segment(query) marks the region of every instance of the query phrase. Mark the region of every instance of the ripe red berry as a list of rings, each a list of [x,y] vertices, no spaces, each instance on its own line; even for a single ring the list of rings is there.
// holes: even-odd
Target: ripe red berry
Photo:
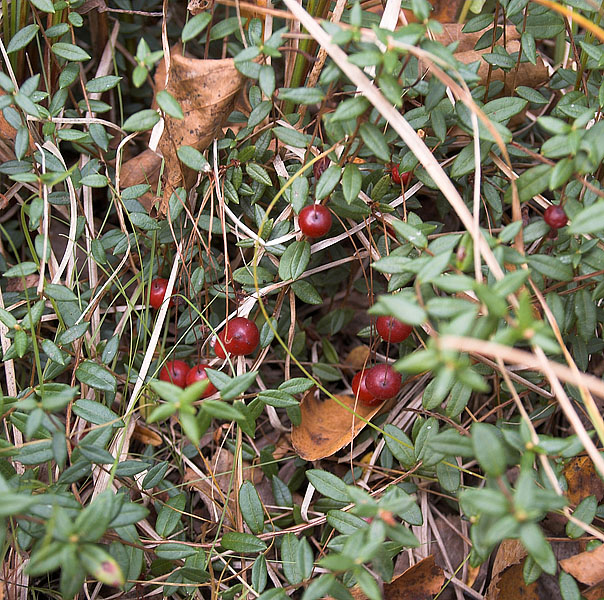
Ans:
[[[390,172],[392,180],[394,184],[399,185],[407,186],[411,178],[411,172],[405,172],[401,174],[399,171],[399,166],[393,163],[391,163],[389,167]]]
[[[382,316],[377,319],[376,327],[378,333],[386,342],[399,343],[405,340],[412,333],[412,327],[391,316]]]
[[[209,378],[206,372],[206,369],[209,365],[202,363],[197,365],[196,365],[190,369],[186,377],[186,385],[189,386],[197,382],[203,381]],[[212,383],[210,382],[201,396],[202,398],[206,398],[210,396],[216,392],[216,389]]]
[[[227,352],[233,355],[246,355],[250,354],[255,350],[259,343],[260,336],[259,331],[255,323],[249,319],[244,317],[237,317],[228,321],[224,329],[219,335],[220,338],[223,342]],[[222,357],[223,352],[218,341],[215,346],[215,351],[218,356]]]
[[[182,388],[186,387],[186,382],[189,366],[182,360],[167,361],[159,374],[160,380],[169,382],[177,386]]]
[[[225,351],[223,347],[224,343],[224,335],[225,331],[223,330],[217,335],[217,338],[214,342],[213,346],[216,356],[224,360],[226,357]]]
[[[546,210],[544,214],[544,219],[547,224],[554,229],[558,229],[563,227],[568,223],[568,218],[564,210],[561,206],[555,205],[550,205]]]
[[[331,227],[332,221],[332,217],[330,212],[324,205],[312,204],[314,205],[304,207],[299,214],[299,225],[302,233],[311,238],[318,238],[327,234]]]
[[[151,283],[151,287],[149,299],[149,302],[152,307],[156,309],[159,309],[164,301],[165,296],[168,284],[168,280],[163,278],[155,278]],[[170,298],[169,306],[174,306],[174,299]]]
[[[354,395],[362,404],[369,406],[373,406],[382,402],[376,398],[367,390],[366,383],[366,376],[369,370],[364,370],[356,373],[351,383],[351,387]]]
[[[376,398],[383,400],[390,399],[397,395],[401,388],[402,378],[400,374],[393,369],[390,365],[384,364],[379,364],[370,369],[367,373],[365,382],[368,391]]]

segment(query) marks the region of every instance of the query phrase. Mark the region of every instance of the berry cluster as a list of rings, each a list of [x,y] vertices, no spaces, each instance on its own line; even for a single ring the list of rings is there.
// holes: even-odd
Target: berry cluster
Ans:
[[[375,406],[388,399],[395,397],[401,389],[402,377],[393,367],[387,364],[379,364],[371,368],[357,372],[353,378],[351,385],[354,396],[363,404],[367,406]],[[377,332],[384,341],[390,343],[399,343],[405,340],[412,332],[412,327],[391,316],[383,316],[378,318],[376,325]]]

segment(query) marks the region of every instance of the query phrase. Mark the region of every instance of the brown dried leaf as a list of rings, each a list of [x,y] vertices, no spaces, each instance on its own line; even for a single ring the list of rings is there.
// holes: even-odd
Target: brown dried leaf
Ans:
[[[592,586],[604,580],[604,544],[592,551],[579,553],[569,558],[561,560],[560,564],[562,568],[576,579],[582,583]]]
[[[171,52],[169,80],[166,87],[165,60],[160,63],[155,76],[155,93],[165,89],[180,103],[185,118],[181,120],[166,116],[164,131],[158,144],[165,161],[164,184],[164,195],[160,210],[160,214],[166,214],[168,201],[173,191],[181,185],[188,189],[194,184],[197,174],[179,161],[176,153],[178,148],[183,145],[191,146],[200,151],[205,150],[219,133],[232,110],[237,96],[241,89],[244,81],[244,76],[235,68],[233,59],[215,60],[192,59],[183,56],[179,47],[174,47]]]
[[[514,539],[503,540],[500,545],[493,564],[492,573],[492,579],[487,592],[487,600],[502,600],[515,598],[513,594],[517,591],[519,600],[539,600],[537,593],[537,584],[533,583],[527,588],[524,583],[521,562],[527,554],[525,549],[519,541]]]
[[[582,592],[582,596],[587,600],[601,600],[604,596],[604,583],[600,583]]]
[[[445,581],[445,576],[441,568],[436,565],[434,556],[430,555],[416,564],[410,567],[390,583],[383,586],[383,600],[429,600],[440,592]],[[368,600],[367,596],[356,586],[349,590],[354,600]],[[334,600],[328,596],[327,600]]]
[[[587,456],[579,456],[571,459],[564,468],[563,473],[567,481],[568,486],[568,490],[566,494],[570,502],[575,505],[578,504],[585,498],[592,495],[596,496],[599,503],[604,496],[604,484],[598,475],[594,467],[592,460]]]
[[[524,583],[523,572],[523,564],[515,564],[505,570],[499,577],[498,582],[494,587],[492,582],[487,595],[487,600],[541,600],[538,582],[534,582],[528,586]]]
[[[83,5],[77,9],[77,12],[81,14],[85,14],[95,9],[99,12],[106,12],[108,9],[105,0],[85,0]]]
[[[521,86],[537,87],[549,80],[549,75],[546,66],[541,58],[537,55],[537,64],[527,63],[521,63],[517,71],[514,68],[510,73],[506,73],[500,69],[493,69],[491,72],[490,81],[504,81],[504,86],[505,94],[510,95],[516,87]],[[461,62],[467,64],[480,61],[478,72],[480,79],[480,83],[484,85],[487,81],[489,69],[488,63],[482,59],[482,55],[491,51],[490,48],[479,52],[472,50],[461,52],[457,52],[453,55]],[[507,52],[512,53],[520,51],[520,42],[517,40],[512,40],[506,46]]]
[[[293,446],[299,456],[307,460],[316,460],[330,456],[352,441],[366,425],[364,421],[354,415],[331,398],[316,398],[314,391],[311,390],[305,394],[301,403],[301,425],[292,427],[291,437]],[[373,407],[369,407],[357,402],[353,396],[337,395],[335,397],[366,420],[370,420],[379,411],[383,404]]]
[[[156,200],[155,192],[159,179],[162,157],[151,149],[147,149],[129,160],[121,166],[120,175],[120,190],[134,185],[147,184],[151,185],[151,190],[138,199],[145,208],[150,212]]]
[[[488,28],[472,33],[463,33],[462,30],[464,25],[456,23],[445,23],[443,26],[443,32],[439,34],[435,35],[435,40],[446,46],[454,42],[459,42],[455,52],[459,53],[472,50],[479,39],[485,32]],[[507,42],[519,39],[520,35],[515,25],[506,26],[505,38]],[[503,43],[503,36],[501,36],[498,41],[499,45]]]
[[[192,15],[196,15],[208,9],[211,5],[210,0],[189,0],[188,5],[188,11],[192,13]]]
[[[142,443],[157,447],[162,445],[162,439],[159,434],[152,430],[147,427],[140,424],[136,424],[133,431],[132,437],[136,440]]]
[[[367,364],[369,360],[371,352],[369,347],[366,345],[359,345],[352,349],[349,353],[344,360],[344,364],[345,364],[356,371],[363,369]]]

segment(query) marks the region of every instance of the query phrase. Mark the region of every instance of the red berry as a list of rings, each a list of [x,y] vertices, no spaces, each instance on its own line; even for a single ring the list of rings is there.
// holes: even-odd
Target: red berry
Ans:
[[[159,374],[160,380],[169,382],[177,386],[182,388],[186,387],[186,382],[189,366],[182,360],[167,361]]]
[[[330,159],[326,156],[323,157],[313,164],[313,174],[316,182],[318,181],[323,173],[328,167],[330,163]]]
[[[224,329],[217,336],[217,340],[214,340],[213,346],[216,356],[222,359],[226,359],[226,355],[223,347],[224,343]]]
[[[382,402],[376,398],[367,390],[366,383],[366,376],[369,370],[364,370],[356,373],[351,383],[351,387],[354,395],[362,404],[369,406],[373,406]]]
[[[412,333],[412,327],[391,316],[382,316],[377,319],[376,327],[379,334],[385,341],[393,343],[399,343],[405,340]]]
[[[391,177],[394,184],[399,185],[407,186],[411,178],[411,172],[405,172],[401,174],[399,171],[399,166],[392,162],[389,166]]]
[[[544,219],[547,224],[554,229],[558,229],[563,227],[568,223],[568,218],[563,208],[557,205],[550,205],[546,210],[544,214]]]
[[[206,372],[206,369],[209,365],[202,363],[197,365],[196,365],[190,369],[186,377],[186,385],[189,386],[197,382],[203,381],[209,378]],[[216,389],[212,383],[210,382],[201,396],[203,398],[209,397],[216,392]]]
[[[151,283],[151,287],[149,299],[149,302],[152,307],[156,309],[159,309],[164,301],[165,296],[168,284],[168,280],[163,278],[155,278]],[[174,301],[171,297],[169,304],[169,306],[174,306]]]
[[[254,322],[247,318],[241,317],[237,317],[228,321],[224,329],[218,336],[223,343],[228,353],[234,355],[247,355],[252,353],[258,345],[260,337],[258,328]],[[215,351],[218,357],[225,358],[224,353],[218,341],[215,343]]]
[[[375,397],[381,400],[385,400],[395,397],[400,390],[402,381],[402,376],[389,365],[385,364],[379,364],[370,369],[367,373],[365,382],[368,391]]]
[[[332,221],[332,217],[330,212],[324,205],[312,204],[314,205],[304,207],[299,214],[299,225],[302,233],[311,238],[318,238],[327,234],[331,227]]]

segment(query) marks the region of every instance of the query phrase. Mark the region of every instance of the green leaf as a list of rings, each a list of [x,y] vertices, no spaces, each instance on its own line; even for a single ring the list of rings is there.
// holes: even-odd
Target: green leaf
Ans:
[[[292,242],[287,248],[281,257],[279,265],[279,276],[284,281],[295,280],[303,274],[307,267],[310,260],[311,254],[309,241],[303,240]]]
[[[345,100],[338,105],[335,112],[331,116],[331,121],[334,122],[351,119],[355,119],[363,114],[371,104],[369,102],[362,94]]]
[[[317,491],[328,498],[341,501],[345,501],[348,496],[346,484],[338,477],[328,472],[322,470],[312,469],[306,472],[307,478]]]
[[[38,272],[38,266],[33,262],[27,261],[18,264],[6,270],[3,274],[3,276],[8,278],[17,277],[25,277],[34,273]]]
[[[384,428],[385,433],[384,438],[386,445],[395,458],[399,461],[404,468],[409,469],[416,465],[416,461],[415,454],[412,441],[403,431],[391,424],[387,424]]]
[[[266,390],[258,393],[258,398],[265,404],[279,408],[285,408],[291,406],[296,406],[300,403],[290,394],[280,390]]]
[[[285,144],[298,148],[306,148],[309,143],[309,137],[297,130],[292,128],[280,126],[275,126],[272,130],[274,136]]]
[[[174,118],[181,120],[185,118],[181,107],[179,103],[170,93],[165,90],[162,90],[156,94],[156,100],[158,105],[165,113]]]
[[[17,514],[25,514],[29,507],[40,501],[35,496],[5,491],[0,493],[0,517],[5,517]]]
[[[428,241],[424,234],[418,229],[400,220],[397,219],[390,222],[398,234],[415,246],[421,248],[426,248],[428,245]]]
[[[30,24],[18,30],[16,34],[11,39],[6,48],[8,54],[21,50],[26,47],[33,39],[36,35],[39,29],[39,25]]]
[[[356,200],[361,190],[362,184],[362,176],[357,164],[349,163],[344,169],[342,176],[342,187],[345,200],[349,204]]]
[[[332,165],[324,171],[316,184],[315,195],[317,201],[320,201],[330,195],[338,184],[343,171],[341,169],[338,165]]]
[[[163,558],[169,560],[182,560],[197,553],[197,549],[182,543],[169,543],[157,546],[155,553],[159,558]]]
[[[181,33],[181,39],[183,43],[195,38],[207,27],[211,20],[211,13],[206,12],[202,12],[191,18],[184,26]]]
[[[550,545],[545,538],[541,529],[537,524],[531,523],[525,523],[520,530],[520,540],[529,554],[542,569],[550,575],[554,575],[557,569],[557,562]]]
[[[47,296],[57,301],[78,301],[78,298],[74,292],[65,286],[56,284],[49,284],[44,285],[44,291]]]
[[[178,147],[177,152],[178,158],[187,166],[196,171],[201,172],[207,172],[211,170],[211,168],[208,162],[198,150],[190,146],[185,145]]]
[[[292,283],[291,288],[296,296],[302,301],[307,304],[314,305],[319,305],[323,303],[323,299],[322,298],[314,286],[309,282],[305,280],[300,280]]]
[[[262,552],[268,548],[265,543],[254,535],[240,532],[226,532],[221,539],[221,546],[227,550],[243,553],[253,553]]]
[[[280,88],[278,91],[278,96],[279,100],[286,100],[298,104],[310,105],[318,103],[324,100],[325,94],[321,89],[316,87],[314,88],[301,87],[299,88]]]
[[[205,400],[202,405],[202,410],[211,416],[217,418],[229,421],[245,420],[247,416],[230,404],[217,400]]]
[[[167,537],[174,532],[177,527],[180,523],[181,517],[186,505],[186,494],[179,494],[168,499],[168,501],[160,508],[157,518],[155,528],[158,534],[163,537]]]
[[[239,506],[244,520],[254,534],[262,533],[264,526],[264,510],[258,494],[253,484],[249,481],[244,481],[239,490]]]
[[[52,0],[29,0],[35,7],[44,12],[55,14],[55,9]]]
[[[407,296],[400,294],[388,295],[390,296],[383,295],[379,297],[375,305],[369,310],[369,314],[392,315],[403,322],[413,326],[420,326],[426,321],[427,317],[425,310]]]
[[[598,506],[596,497],[592,495],[587,497],[582,500],[573,513],[573,516],[587,525],[590,525],[595,517]],[[566,527],[566,534],[571,538],[580,538],[586,531],[580,526],[568,520]]]
[[[290,394],[299,394],[304,392],[314,386],[314,382],[307,378],[300,377],[296,378],[288,379],[279,385],[279,390],[284,391]]]
[[[577,583],[573,577],[564,571],[560,570],[559,580],[560,592],[563,600],[581,600],[582,597]]]
[[[108,91],[116,86],[122,79],[122,77],[112,75],[108,75],[95,78],[91,80],[86,83],[86,90],[90,93],[102,93]]]
[[[604,228],[604,201],[599,201],[588,207],[585,208],[576,215],[574,217],[567,230],[569,234],[588,234],[601,232]]]
[[[123,424],[118,415],[101,403],[92,400],[84,399],[80,399],[74,403],[72,411],[73,409],[74,414],[95,425],[100,425],[112,422],[112,427],[121,427]]]
[[[72,62],[78,62],[90,60],[90,55],[78,46],[72,44],[59,42],[52,45],[51,48],[52,52],[59,57]]]
[[[156,110],[149,109],[145,109],[135,113],[128,118],[123,125],[123,129],[130,132],[145,131],[153,128],[160,120],[160,116]]]
[[[471,428],[472,442],[475,455],[481,467],[487,475],[494,477],[499,477],[506,471],[506,455],[503,445],[498,436],[495,432],[496,428],[492,425],[475,422]]]
[[[282,537],[281,552],[281,560],[283,569],[283,573],[285,577],[290,584],[295,585],[301,582],[303,578],[298,563],[298,540],[294,533],[287,533]]]
[[[327,522],[340,533],[346,535],[350,535],[356,532],[357,530],[366,526],[366,522],[362,518],[344,511],[338,510],[330,510],[327,514]]]
[[[266,170],[261,166],[255,163],[247,163],[246,166],[246,172],[253,180],[257,182],[268,186],[272,186],[272,182]]]
[[[117,388],[117,382],[115,376],[103,367],[93,361],[85,360],[77,367],[75,374],[79,381],[96,389],[109,392],[115,392]]]
[[[382,133],[376,126],[365,121],[360,127],[360,134],[362,139],[365,144],[373,153],[377,158],[385,162],[390,161],[390,151]]]
[[[527,260],[528,264],[537,271],[549,278],[560,281],[570,281],[573,277],[573,269],[569,264],[563,263],[557,258],[553,256],[541,254],[537,254],[535,255],[528,255]]]
[[[258,374],[257,370],[251,372],[245,373],[229,380],[229,382],[221,386],[216,386],[220,391],[221,398],[224,400],[231,400],[243,394],[255,380]],[[212,382],[215,386],[217,384],[213,381]]]

